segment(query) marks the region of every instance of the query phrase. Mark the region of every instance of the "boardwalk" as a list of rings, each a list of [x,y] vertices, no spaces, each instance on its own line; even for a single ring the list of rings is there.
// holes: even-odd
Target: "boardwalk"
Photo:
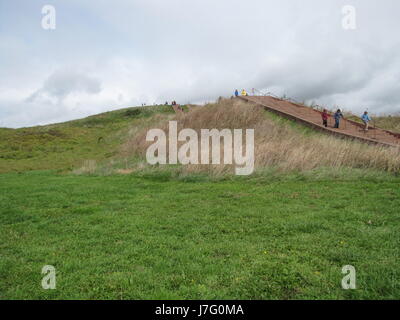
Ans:
[[[248,96],[239,98],[256,103],[268,110],[302,123],[320,131],[345,138],[349,138],[363,141],[368,143],[392,146],[400,146],[400,134],[378,128],[371,127],[369,131],[365,132],[362,124],[349,120],[342,120],[339,130],[334,128],[333,129],[334,121],[332,116],[329,117],[328,124],[328,128],[322,126],[321,114],[318,110],[298,104],[268,96]]]

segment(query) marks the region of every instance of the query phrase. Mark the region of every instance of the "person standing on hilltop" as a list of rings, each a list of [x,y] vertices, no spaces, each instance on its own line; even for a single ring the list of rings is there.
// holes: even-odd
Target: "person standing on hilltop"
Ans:
[[[344,118],[342,113],[340,109],[338,109],[334,115],[335,123],[335,124],[334,128],[339,128],[340,124],[341,117],[342,118]]]
[[[247,96],[248,95],[245,89],[242,89],[241,95],[243,96]]]
[[[238,97],[239,96],[239,92],[236,88],[235,93],[235,97]]]
[[[323,124],[326,128],[328,125],[328,117],[329,117],[328,113],[326,109],[325,108],[321,114],[323,123]]]
[[[365,126],[364,130],[367,131],[368,131],[369,127],[369,122],[372,120],[368,114],[368,113],[369,112],[365,111],[361,118],[365,125]]]

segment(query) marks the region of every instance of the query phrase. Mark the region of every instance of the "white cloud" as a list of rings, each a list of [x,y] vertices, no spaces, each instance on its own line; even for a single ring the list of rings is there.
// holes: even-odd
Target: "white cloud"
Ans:
[[[252,0],[248,1],[228,0],[213,1],[209,0],[155,0],[77,1],[53,1],[57,14],[57,30],[45,32],[40,26],[41,0],[28,1],[16,0],[4,4],[0,16],[2,23],[0,37],[0,126],[18,127],[67,120],[121,107],[176,100],[183,103],[209,101],[218,97],[231,95],[235,88],[256,88],[290,96],[299,100],[316,100],[329,106],[338,105],[358,113],[365,107],[374,112],[395,112],[400,110],[399,80],[400,44],[397,34],[400,24],[397,15],[400,5],[397,0],[385,0],[378,3],[372,0],[353,0],[357,15],[357,30],[345,31],[342,27],[342,6],[349,3],[341,0],[332,1],[308,0],[297,2],[290,0]]]

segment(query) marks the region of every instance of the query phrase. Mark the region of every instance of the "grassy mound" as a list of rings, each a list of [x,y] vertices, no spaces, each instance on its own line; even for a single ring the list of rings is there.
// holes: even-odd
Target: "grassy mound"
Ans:
[[[191,128],[198,132],[202,129],[255,129],[255,168],[259,173],[271,168],[282,172],[305,171],[326,167],[335,168],[356,168],[378,170],[390,172],[400,172],[400,155],[398,151],[384,147],[370,146],[360,143],[327,136],[278,117],[251,104],[234,99],[222,99],[217,102],[203,107],[191,107],[191,111],[176,116],[171,106],[151,106],[139,108],[128,108],[101,114],[74,121],[51,125],[17,129],[0,128],[0,172],[23,171],[42,169],[57,169],[61,171],[74,171],[78,173],[92,173],[105,174],[137,172],[156,169],[148,166],[145,157],[146,148],[151,144],[145,141],[147,130],[154,128],[160,128],[168,132],[168,121],[178,119],[178,129]],[[232,175],[234,165],[190,165],[178,167],[165,166],[161,169],[185,175],[204,173],[216,176]]]
[[[129,108],[60,124],[22,129],[0,129],[0,213],[0,299],[351,299],[395,299],[400,296],[398,259],[400,190],[399,185],[399,155],[392,150],[329,137],[275,116],[252,105],[230,100],[222,100],[177,116],[170,107]],[[231,175],[231,166],[176,166],[150,167],[145,163],[144,154],[147,146],[143,138],[149,128],[167,128],[169,120],[178,120],[180,128],[254,128],[256,132],[256,172],[248,178]],[[342,268],[345,264],[355,266],[357,274],[357,290],[342,290]],[[45,265],[55,266],[57,276],[57,290],[43,290],[41,269]],[[49,167],[56,170],[22,172]],[[89,174],[70,174],[71,170]]]

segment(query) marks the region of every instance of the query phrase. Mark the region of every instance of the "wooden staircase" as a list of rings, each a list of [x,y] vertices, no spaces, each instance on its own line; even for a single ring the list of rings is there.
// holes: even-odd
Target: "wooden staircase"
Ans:
[[[335,122],[331,114],[328,120],[328,128],[326,128],[322,125],[321,112],[312,108],[303,105],[269,96],[244,96],[239,98],[249,102],[252,102],[257,104],[268,110],[280,115],[286,118],[291,119],[320,131],[330,134],[338,136],[342,138],[347,138],[373,144],[395,147],[400,147],[400,133],[393,132],[375,127],[371,127],[367,132],[363,130],[363,125],[354,121],[346,119],[341,120],[339,129],[333,128]]]

